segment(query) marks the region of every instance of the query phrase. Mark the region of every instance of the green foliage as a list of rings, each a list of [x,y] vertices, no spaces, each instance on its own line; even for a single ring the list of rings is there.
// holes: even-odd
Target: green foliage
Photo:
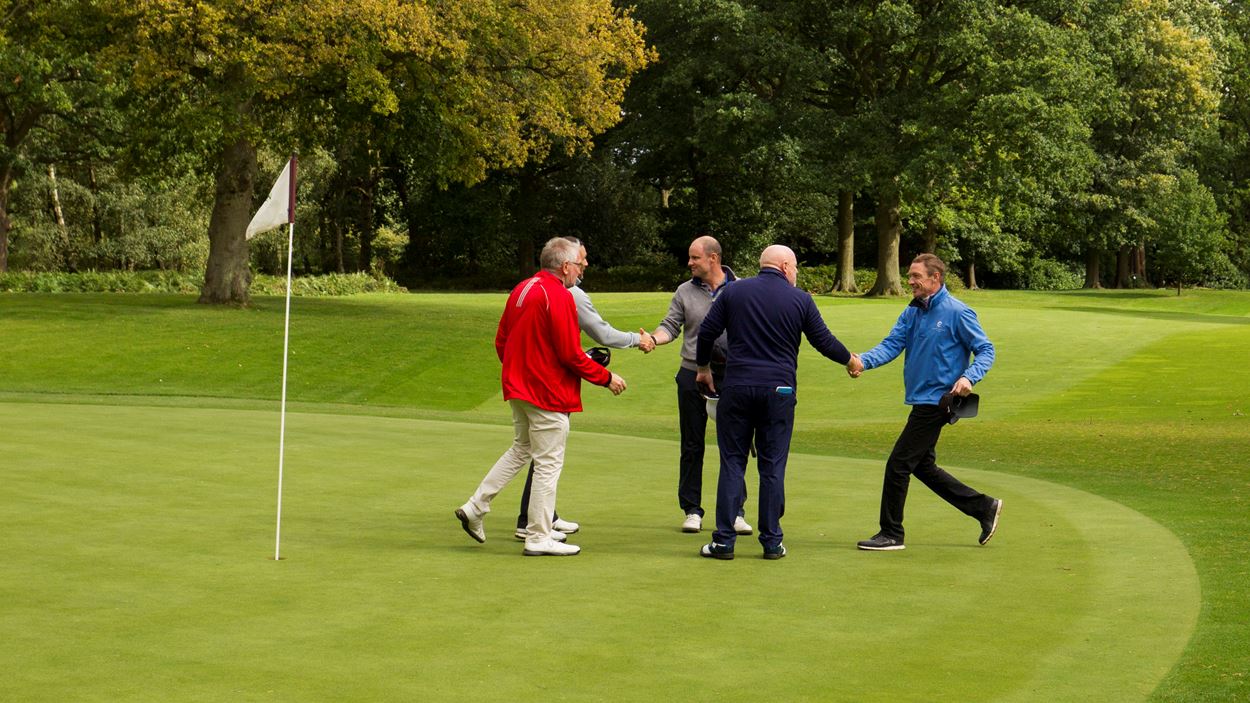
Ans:
[[[146,271],[86,271],[73,273],[20,271],[0,273],[0,292],[55,293],[161,293],[190,294],[198,292],[203,282],[199,275],[174,271],[150,270]],[[367,293],[397,293],[407,291],[388,278],[360,273],[352,274],[332,274],[294,278],[292,282],[292,294],[298,296],[346,296]],[[258,295],[285,295],[286,277],[259,274],[254,277],[253,288]]]
[[[1075,290],[1083,286],[1083,271],[1072,264],[1034,256],[1022,262],[1015,279],[1015,287],[1027,290],[1046,291]]]
[[[369,293],[401,293],[407,290],[388,278],[364,273],[341,274],[333,273],[321,275],[296,277],[292,281],[292,295],[321,297],[330,296],[345,296]],[[252,291],[254,295],[285,295],[286,285],[286,277],[258,274],[253,278]]]
[[[198,292],[203,277],[176,271],[158,271],[87,271],[71,273],[59,272],[12,271],[0,274],[0,291],[7,292],[65,293],[167,293],[189,294]]]
[[[154,269],[201,273],[208,255],[208,242],[204,235],[208,225],[207,183],[191,173],[168,179],[133,179],[109,166],[88,164],[57,170],[55,181],[46,169],[28,174],[13,191],[12,210],[17,221],[12,237],[11,267],[39,271],[118,268],[127,270]],[[64,225],[59,224],[53,216],[53,203],[59,204]]]

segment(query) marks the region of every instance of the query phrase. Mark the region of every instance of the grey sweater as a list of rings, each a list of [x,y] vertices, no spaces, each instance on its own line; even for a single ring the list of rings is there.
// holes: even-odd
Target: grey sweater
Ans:
[[[682,342],[681,355],[681,367],[690,370],[697,370],[695,359],[700,325],[715,299],[737,277],[728,266],[722,266],[726,279],[714,293],[701,279],[694,278],[681,284],[673,295],[667,315],[660,323],[658,329],[663,328],[671,339],[677,339],[684,327],[685,337]]]

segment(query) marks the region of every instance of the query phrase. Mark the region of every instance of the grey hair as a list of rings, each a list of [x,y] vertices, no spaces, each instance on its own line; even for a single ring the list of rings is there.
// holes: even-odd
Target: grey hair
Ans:
[[[581,245],[564,237],[556,237],[547,241],[540,254],[540,268],[554,272],[567,262],[575,262],[579,259]]]

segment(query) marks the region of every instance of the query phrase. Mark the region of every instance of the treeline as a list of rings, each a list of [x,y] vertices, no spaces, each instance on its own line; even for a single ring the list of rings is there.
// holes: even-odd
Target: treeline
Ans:
[[[1250,48],[1250,12],[1233,0],[841,0],[642,0],[613,3],[604,0],[291,2],[280,0],[42,0],[0,0],[0,268],[40,271],[147,269],[204,272],[203,302],[245,302],[253,272],[280,273],[286,244],[278,234],[243,240],[247,221],[291,151],[301,153],[295,270],[310,274],[363,271],[390,276],[409,287],[505,287],[534,266],[536,250],[550,235],[571,234],[587,240],[598,287],[666,287],[678,272],[691,238],[706,231],[723,241],[730,263],[748,272],[764,244],[786,242],[836,290],[899,294],[899,267],[918,251],[937,251],[972,286],[1042,288],[1195,284],[1246,288],[1250,266]]]

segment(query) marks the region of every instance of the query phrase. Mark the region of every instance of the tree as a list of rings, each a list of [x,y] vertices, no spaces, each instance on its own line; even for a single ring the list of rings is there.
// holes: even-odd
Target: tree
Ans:
[[[1179,177],[1202,132],[1212,124],[1218,104],[1216,62],[1212,34],[1218,32],[1212,4],[1202,1],[1128,0],[1102,4],[1081,20],[1089,38],[1089,54],[1099,78],[1099,108],[1091,117],[1091,144],[1098,159],[1090,189],[1072,193],[1062,209],[1070,212],[1060,216],[1082,225],[1074,230],[1086,259],[1086,287],[1101,286],[1100,267],[1104,253],[1120,251],[1122,247],[1142,247],[1157,227],[1151,216],[1152,200],[1159,194],[1159,180]]]
[[[1159,177],[1154,184],[1155,196],[1151,201],[1152,218],[1158,230],[1153,239],[1156,266],[1161,282],[1170,281],[1176,286],[1179,296],[1184,283],[1194,281],[1209,271],[1214,262],[1223,255],[1220,249],[1225,240],[1226,225],[1225,216],[1219,209],[1211,192],[1200,182],[1196,173],[1186,169],[1177,177]]]
[[[518,165],[550,148],[553,138],[565,138],[572,148],[588,146],[591,137],[619,119],[618,104],[630,75],[648,60],[639,25],[605,0],[542,0],[505,4],[482,0],[441,0],[418,3],[395,0],[364,0],[346,5],[332,1],[219,0],[210,6],[171,0],[119,1],[112,7],[125,31],[113,55],[118,64],[133,66],[133,88],[161,119],[149,137],[158,144],[172,128],[186,146],[201,151],[215,170],[216,189],[209,229],[210,251],[201,303],[246,303],[250,276],[244,230],[252,209],[259,146],[290,147],[313,142],[333,131],[335,114],[377,116],[372,126],[403,131],[402,151],[428,166],[423,175],[443,183],[480,180],[491,167]]]
[[[89,107],[102,99],[97,83],[97,71],[92,55],[104,42],[104,25],[94,3],[83,0],[43,0],[39,2],[0,0],[0,273],[8,270],[10,219],[10,191],[15,181],[32,160],[28,152],[33,136],[57,124],[81,129]]]
[[[1045,184],[1073,167],[1070,157],[1083,134],[1073,101],[1078,97],[1081,72],[1066,66],[1068,41],[1062,21],[1033,14],[1039,3],[1002,3],[989,0],[961,0],[940,3],[901,0],[834,3],[796,0],[783,4],[780,27],[805,49],[806,103],[831,115],[826,152],[840,154],[848,167],[843,178],[863,178],[874,203],[878,244],[877,279],[869,295],[901,294],[899,255],[904,212],[910,202],[922,222],[931,222],[935,206],[958,192],[975,192],[986,198],[1023,195],[1010,183],[1031,183],[1036,191],[1045,192]]]

